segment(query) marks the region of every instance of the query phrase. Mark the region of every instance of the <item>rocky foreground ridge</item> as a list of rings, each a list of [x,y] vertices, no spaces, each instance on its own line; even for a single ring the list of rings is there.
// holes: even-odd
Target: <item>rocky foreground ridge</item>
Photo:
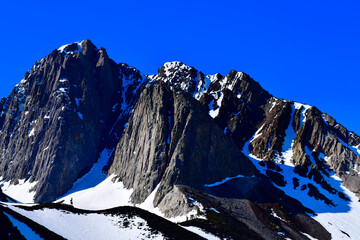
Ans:
[[[75,182],[88,173],[105,149],[111,153],[102,171],[115,182],[121,181],[124,188],[132,190],[129,200],[132,204],[141,204],[153,193],[153,207],[158,208],[166,218],[172,218],[196,212],[184,225],[200,227],[216,236],[237,239],[308,239],[308,235],[320,239],[331,239],[332,235],[325,226],[312,218],[318,212],[297,198],[296,193],[303,194],[327,207],[336,207],[340,203],[346,205],[351,199],[330,176],[336,175],[345,187],[359,196],[360,192],[359,166],[360,162],[360,137],[347,129],[330,116],[315,107],[274,97],[263,88],[247,74],[233,70],[225,76],[219,74],[207,75],[196,69],[179,62],[164,63],[156,75],[145,75],[124,63],[117,64],[109,58],[104,48],[99,49],[88,39],[55,50],[32,67],[7,98],[3,98],[0,103],[0,174],[2,182],[14,186],[25,181],[30,184],[34,202],[50,202],[62,196],[72,188]]]

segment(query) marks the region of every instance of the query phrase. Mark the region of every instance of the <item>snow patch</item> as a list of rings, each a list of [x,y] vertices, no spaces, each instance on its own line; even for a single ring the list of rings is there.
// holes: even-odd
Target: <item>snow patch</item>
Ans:
[[[25,203],[33,203],[34,201],[35,191],[30,191],[36,186],[37,182],[38,181],[30,182],[30,180],[25,181],[25,179],[20,179],[18,184],[13,184],[9,181],[6,182],[4,181],[1,182],[1,188],[4,193],[14,199],[20,202]]]
[[[81,103],[82,98],[77,98],[75,97],[76,106],[79,107],[80,105],[80,101]]]
[[[240,175],[236,175],[238,176],[231,177],[227,177],[221,181],[210,184],[206,184],[203,186],[208,187],[214,187],[222,184],[230,180],[238,178],[243,178],[248,176]]]
[[[317,240],[319,239],[315,238],[308,234],[303,232],[300,232],[311,240]]]
[[[300,124],[299,128],[301,128],[301,127],[306,121],[306,114],[307,110],[311,108],[313,106],[308,105],[295,102],[294,104],[295,108],[295,109],[299,109],[303,107],[303,110],[301,111],[300,118]]]
[[[273,210],[274,209],[271,209],[271,213],[270,214],[276,218],[280,219],[282,221],[286,222],[283,218],[279,217]]]
[[[283,150],[282,154],[282,158],[278,156],[275,160],[275,161],[280,162],[288,166],[293,166],[292,160],[293,154],[292,148],[293,144],[293,141],[296,135],[296,134],[292,126],[292,124],[294,117],[296,105],[295,108],[292,104],[292,111],[290,121],[285,133],[285,139],[283,143],[282,150]]]
[[[312,155],[312,151],[310,151],[310,150],[306,145],[304,148],[306,153],[310,160],[313,166],[316,166],[317,165],[315,160],[313,156]]]
[[[79,112],[77,112],[77,114],[82,121],[83,119],[83,114]]]
[[[62,87],[61,86],[58,90],[63,93],[67,93],[67,88]]]
[[[206,92],[207,92],[208,89],[211,82],[211,80],[207,77],[205,77],[204,82],[205,83],[200,83],[199,81],[197,88],[197,92],[194,97],[195,97],[196,100],[199,100],[202,95]]]
[[[274,107],[275,107],[277,102],[277,98],[273,97],[271,99],[272,102],[273,100],[272,105],[269,111],[270,113]]]
[[[58,51],[61,53],[64,52],[66,54],[74,54],[80,52],[81,52],[82,54],[83,50],[81,46],[81,43],[83,42],[77,43],[79,42],[76,42],[77,46],[77,50],[69,51],[70,52],[66,51],[65,52],[65,48],[70,45],[72,44],[68,44],[61,46],[59,49],[58,47]]]
[[[29,132],[28,137],[30,137],[35,135],[35,128],[34,128]]]
[[[223,93],[221,92],[220,91],[220,95],[216,102],[217,106],[218,106],[216,110],[213,109],[213,101],[209,104],[210,112],[209,110],[209,115],[213,118],[217,117],[219,113],[219,109],[220,110],[223,97]]]
[[[192,226],[183,226],[183,228],[184,228],[196,234],[197,234],[202,237],[209,240],[218,240],[221,239],[217,237],[210,233],[206,232],[200,228]]]
[[[261,132],[265,125],[262,125],[256,132],[250,142],[254,141],[256,139],[263,134]]]

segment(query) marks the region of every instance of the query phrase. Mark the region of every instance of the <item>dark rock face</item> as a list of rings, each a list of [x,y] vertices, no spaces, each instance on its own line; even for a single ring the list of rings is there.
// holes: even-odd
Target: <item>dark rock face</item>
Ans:
[[[126,116],[131,100],[126,95],[127,90],[136,92],[136,88],[144,81],[138,72],[125,65],[118,65],[110,60],[104,48],[98,49],[88,40],[84,40],[81,44],[75,43],[58,50],[54,50],[51,54],[35,64],[31,71],[26,73],[24,78],[14,89],[7,99],[1,101],[0,127],[1,131],[0,141],[1,149],[0,171],[4,180],[10,180],[16,183],[17,179],[28,179],[32,182],[37,180],[35,201],[51,201],[71,188],[73,182],[90,169],[92,165],[97,159],[100,150],[108,145],[114,145],[108,135],[120,115]],[[116,126],[112,134],[121,133],[123,127]],[[133,90],[128,85],[126,90],[123,85],[131,79]],[[118,104],[120,108],[111,109]]]
[[[177,184],[201,187],[205,184],[217,182],[222,180],[229,176],[243,175],[250,176],[254,175],[256,171],[252,164],[241,152],[232,141],[230,137],[226,136],[223,132],[208,115],[206,108],[188,94],[181,91],[173,91],[165,84],[161,82],[148,86],[141,95],[117,148],[113,165],[109,170],[109,174],[115,174],[124,184],[128,188],[135,188],[131,199],[135,203],[142,203],[156,187],[160,183],[154,203],[156,207],[173,188]]]
[[[306,156],[301,149],[307,147],[312,150],[312,157],[315,159],[318,169],[322,172],[326,174],[325,168],[329,167],[343,180],[344,185],[359,196],[360,190],[360,178],[358,174],[360,161],[360,154],[356,154],[360,151],[355,147],[360,145],[359,136],[349,131],[326,114],[322,114],[317,108],[314,107],[308,110],[306,121],[302,128],[300,128],[294,141],[294,145],[293,149],[295,162],[299,164],[304,163],[310,156],[304,157]],[[331,123],[327,123],[329,119]]]
[[[252,153],[256,154],[256,156],[265,160],[273,160],[277,154],[282,152],[282,145],[285,139],[287,126],[289,125],[292,111],[291,104],[292,103],[286,102],[277,105],[267,116],[263,124],[260,132],[262,136],[255,139],[251,143]]]

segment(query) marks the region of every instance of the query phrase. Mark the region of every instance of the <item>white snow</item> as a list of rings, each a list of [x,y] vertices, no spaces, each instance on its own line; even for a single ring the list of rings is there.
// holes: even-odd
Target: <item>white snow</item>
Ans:
[[[67,93],[67,88],[61,87],[60,86],[59,91],[63,93]]]
[[[316,162],[313,156],[312,155],[312,151],[310,151],[310,150],[306,145],[304,148],[306,153],[310,160],[313,166],[316,166]]]
[[[80,105],[80,101],[81,103],[82,98],[75,98],[75,101],[78,108]]]
[[[209,111],[209,115],[213,118],[217,117],[219,112],[219,108],[215,109],[217,110],[211,110]]]
[[[159,183],[147,198],[144,202],[140,204],[134,206],[141,208],[164,218],[166,217],[164,215],[157,206],[156,209],[153,204],[156,193],[160,185],[160,183]],[[197,211],[194,209],[185,215],[172,218],[168,218],[166,219],[175,223],[180,222],[181,222],[185,221],[194,217],[199,218],[205,218],[202,216],[197,216]],[[198,206],[200,212],[204,212],[204,208],[201,203],[198,202],[191,198],[188,198],[192,204]]]
[[[220,110],[223,97],[223,93],[221,92],[220,91],[220,95],[216,102],[218,107],[216,110],[214,110],[212,105],[213,101],[209,104],[210,112],[209,110],[209,115],[213,118],[217,117],[219,113],[219,109]]]
[[[283,218],[279,217],[273,210],[274,209],[271,209],[271,213],[270,214],[276,218],[280,219],[282,221],[286,222]]]
[[[12,206],[8,206],[9,208],[34,221],[67,239],[91,240],[104,239],[114,239],[115,236],[121,236],[121,239],[144,239],[149,235],[151,235],[152,239],[164,239],[164,236],[160,233],[156,235],[150,232],[149,227],[146,221],[139,217],[129,217],[125,215],[109,215],[93,213],[83,214],[75,214],[67,211],[54,209],[47,209],[28,211]],[[123,225],[124,221],[129,221],[129,225],[126,227]]]
[[[299,128],[301,128],[301,126],[305,123],[306,119],[306,114],[307,110],[311,108],[312,106],[300,103],[295,102],[294,105],[296,109],[301,109],[299,108],[303,107],[303,109],[300,115],[300,124]]]
[[[64,52],[66,54],[70,54],[68,53],[73,54],[79,52],[83,53],[81,52],[83,52],[81,45],[82,42],[78,43],[79,42],[76,42],[78,46],[78,49],[73,51],[68,52],[66,51],[65,50],[66,47],[70,45],[71,44],[68,44],[64,45],[59,48],[58,49],[59,52]]]
[[[28,137],[34,136],[35,134],[35,128],[31,128],[33,129],[29,132]]]
[[[214,208],[210,207],[212,208],[208,208],[211,210],[217,212],[215,213],[219,213],[219,211]]]
[[[209,75],[205,76],[209,79],[210,79],[211,82],[213,82],[217,80],[218,78],[218,74],[212,74],[214,75]]]
[[[262,130],[265,125],[262,125],[256,132],[250,142],[251,142],[263,134],[261,132]]]
[[[360,204],[357,197],[352,192],[345,188],[346,187],[341,186],[344,193],[352,200],[349,204],[344,206],[344,202],[341,206],[340,204],[330,211],[325,211],[317,214],[314,219],[321,223],[331,234],[333,239],[358,239],[359,234],[360,212]],[[339,177],[333,176],[336,181],[341,181]],[[342,232],[343,231],[350,235],[350,238]]]
[[[277,102],[277,98],[273,97],[271,98],[272,104],[272,105],[269,111],[270,113],[274,107],[275,107]]]
[[[1,188],[4,193],[14,199],[20,202],[25,203],[33,203],[34,201],[35,191],[29,191],[38,183],[35,181],[31,183],[30,182],[29,180],[25,181],[25,179],[20,179],[18,184],[11,184],[10,181],[6,182],[2,181],[1,184]]]
[[[311,240],[317,240],[319,239],[315,238],[308,234],[303,232],[300,232],[303,234]]]
[[[99,184],[106,179],[106,173],[102,172],[102,170],[109,160],[114,150],[112,149],[104,149],[100,154],[99,158],[97,161],[90,170],[90,171],[83,176],[75,182],[74,183],[71,189],[65,194],[62,196],[64,197],[70,194],[83,190],[92,188]]]
[[[159,183],[147,198],[144,202],[139,205],[136,206],[139,207],[157,215],[162,216],[164,216],[163,215],[158,207],[155,208],[153,204],[155,197],[157,191],[160,185],[160,183]]]
[[[112,154],[113,150],[105,149],[100,155],[99,160],[95,163],[90,171],[81,178],[76,181],[73,186],[64,196],[57,199],[56,202],[64,201],[66,203],[70,204],[70,199],[73,199],[73,205],[78,208],[96,210],[105,209],[114,207],[131,205],[129,202],[133,190],[124,188],[123,182],[113,181],[114,176],[110,176],[106,179],[106,174],[101,171],[107,163]]]
[[[77,112],[77,114],[82,121],[83,119],[83,114],[79,112]]]
[[[25,237],[27,239],[35,240],[39,240],[44,239],[37,234],[29,227],[24,223],[19,221],[10,215],[5,212],[4,213],[9,219],[16,228],[20,231],[21,235]],[[10,238],[12,237],[10,236],[9,236]]]
[[[77,191],[67,195],[55,201],[60,202],[64,200],[64,203],[70,204],[72,198],[73,206],[81,209],[96,210],[100,210],[112,208],[120,206],[129,206],[132,204],[129,202],[133,189],[125,189],[122,182],[112,181],[115,176],[110,176],[94,187],[90,187],[83,190]],[[83,184],[87,184],[84,178],[84,181],[79,182],[78,188]],[[75,191],[74,189],[69,191]]]
[[[278,162],[282,162],[280,161],[283,160],[283,164],[290,166],[293,166],[293,163],[291,162],[293,154],[292,148],[293,144],[293,139],[295,138],[296,134],[293,128],[292,124],[294,117],[295,109],[293,105],[292,107],[292,111],[290,121],[285,133],[285,139],[282,148],[283,152],[282,153],[282,158],[281,160],[278,156],[275,160]]]
[[[360,154],[360,144],[356,146],[351,146],[354,147],[358,154],[359,156]]]
[[[182,227],[190,231],[195,233],[204,238],[210,240],[218,240],[221,239],[217,237],[210,233],[205,232],[205,231],[200,228],[192,226],[184,226]]]
[[[203,186],[208,187],[214,187],[222,184],[230,180],[238,178],[243,178],[247,176],[241,175],[236,175],[238,176],[231,177],[227,177],[221,181],[210,184],[206,184]]]
[[[202,95],[206,92],[207,92],[208,89],[211,82],[211,80],[207,77],[205,77],[204,82],[205,83],[200,83],[199,81],[197,88],[197,92],[195,94],[194,98],[197,100],[199,100]]]
[[[174,61],[172,62],[167,62],[163,65],[164,67],[165,74],[168,78],[169,77],[174,74],[174,70],[176,69],[178,71],[190,70],[191,68],[191,67],[178,61]]]

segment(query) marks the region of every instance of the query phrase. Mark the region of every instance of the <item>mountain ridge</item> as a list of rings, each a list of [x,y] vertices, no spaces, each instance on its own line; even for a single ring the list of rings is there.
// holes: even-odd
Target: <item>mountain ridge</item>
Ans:
[[[181,62],[169,62],[160,67],[156,75],[146,75],[124,63],[116,63],[110,59],[104,48],[99,49],[89,40],[62,46],[34,65],[8,97],[0,100],[0,144],[2,151],[0,162],[0,172],[4,192],[11,193],[18,187],[24,186],[26,201],[46,202],[61,198],[67,203],[80,199],[76,188],[77,181],[86,175],[90,179],[94,170],[99,178],[93,179],[91,186],[85,184],[83,190],[90,192],[90,187],[100,186],[106,177],[111,178],[114,186],[121,182],[123,190],[129,192],[129,198],[124,203],[142,206],[145,202],[151,204],[149,209],[169,218],[184,216],[199,219],[210,218],[212,209],[219,209],[235,223],[242,224],[244,233],[267,239],[291,237],[298,239],[307,239],[304,233],[320,239],[329,239],[334,230],[325,225],[322,219],[317,222],[308,215],[326,212],[342,211],[354,203],[354,198],[341,188],[341,184],[360,197],[360,149],[360,137],[340,124],[332,117],[312,106],[274,97],[247,74],[233,70],[224,76],[220,74],[207,75],[196,69]],[[307,202],[298,202],[297,197],[318,204],[314,212]],[[211,223],[213,227],[220,226],[218,220]],[[192,221],[204,226],[209,223]],[[229,231],[230,237],[239,233]]]

